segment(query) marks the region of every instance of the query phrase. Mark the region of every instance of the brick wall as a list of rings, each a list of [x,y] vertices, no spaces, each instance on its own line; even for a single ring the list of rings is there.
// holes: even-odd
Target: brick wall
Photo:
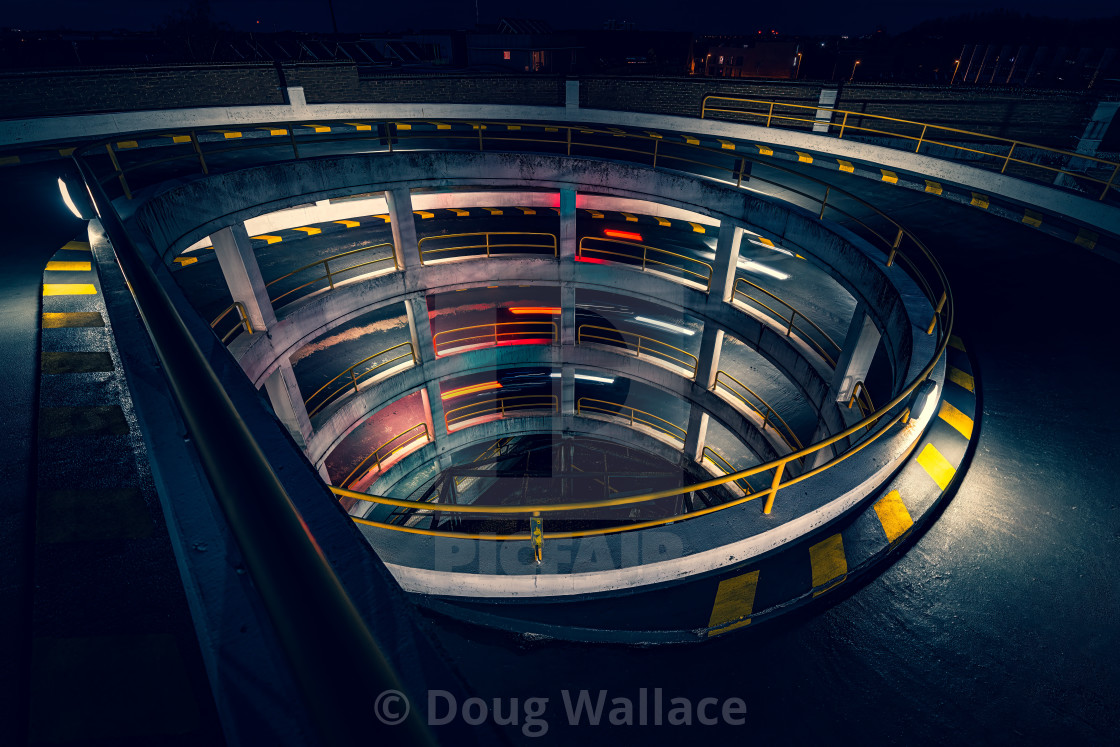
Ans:
[[[703,99],[707,95],[733,96],[738,98],[776,100],[799,104],[817,104],[822,85],[813,83],[753,81],[737,79],[608,77],[582,77],[580,88],[580,105],[589,108],[621,110],[670,115],[699,116]],[[742,119],[757,122],[757,118]]]
[[[279,90],[277,72],[272,64],[257,65],[220,65],[210,66],[89,69],[42,72],[0,72],[0,116],[5,119],[68,114],[209,106],[271,104],[283,103],[283,93]]]
[[[553,106],[563,106],[565,102],[565,83],[563,78],[554,76],[465,75],[448,75],[378,76],[360,80],[349,97],[343,101],[383,103],[438,103]]]

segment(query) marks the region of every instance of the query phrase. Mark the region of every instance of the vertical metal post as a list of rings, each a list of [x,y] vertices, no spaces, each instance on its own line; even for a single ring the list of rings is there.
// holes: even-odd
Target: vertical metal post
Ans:
[[[1112,186],[1116,177],[1120,171],[1120,163],[1114,169],[1100,196],[1099,200],[1103,200]]]
[[[334,290],[333,276],[329,268],[329,260],[325,259],[323,262],[326,275],[331,290]]]
[[[355,393],[359,392],[358,391],[358,386],[354,372],[353,366],[350,371],[351,378]]]
[[[1018,143],[1013,141],[1008,153],[1005,158],[1003,165],[1001,168],[1000,173],[1004,173],[1008,165],[1012,155]]]
[[[111,143],[107,143],[105,147],[115,171],[126,199],[132,200],[132,196],[125,177],[113,150]]]
[[[487,259],[490,258],[491,254],[490,243],[490,235],[487,231],[484,235],[485,246]]]
[[[737,183],[737,187],[741,188],[742,184],[743,175],[745,168],[745,158],[740,158],[740,163],[738,173]]]
[[[533,516],[530,518],[531,534],[534,550],[534,558],[537,565],[541,564],[543,557],[543,521],[538,512],[534,512]]]
[[[193,129],[190,133],[190,138],[194,149],[198,157],[204,175],[208,175],[208,168],[197,137],[197,134]]]
[[[655,168],[657,167],[657,163],[659,151],[659,144],[660,140],[655,138],[654,141],[653,162],[652,167]]]
[[[289,126],[288,132],[295,159],[299,160],[300,156],[298,146],[295,139],[294,134],[294,128]]]
[[[566,135],[567,149],[566,153],[569,157],[571,155],[572,135],[572,130],[569,126],[566,130]]]
[[[924,136],[926,133],[928,125],[924,124],[919,138],[915,149],[915,153],[919,152],[921,144],[924,140]]]
[[[830,193],[830,186],[828,186],[824,195],[821,202],[821,207],[819,215],[819,220],[823,220],[827,203],[828,198]]]
[[[779,488],[785,465],[784,460],[777,465],[771,486],[771,490],[766,499],[763,510],[763,514],[770,514]]]
[[[848,113],[849,112],[845,111],[843,116],[839,134],[837,139],[842,139],[846,125],[846,122],[848,117]]]
[[[483,137],[483,130],[484,126],[481,122],[477,123],[478,133],[478,139],[480,153],[484,150]]]
[[[770,127],[773,111],[774,106],[774,102],[770,102],[769,107],[766,124],[766,127]]]
[[[892,266],[897,255],[904,233],[902,228],[900,227],[891,248],[886,265],[888,267]]]

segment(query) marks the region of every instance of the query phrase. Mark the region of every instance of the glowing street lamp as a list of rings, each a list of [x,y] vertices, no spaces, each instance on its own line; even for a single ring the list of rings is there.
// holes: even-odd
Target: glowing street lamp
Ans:
[[[849,82],[851,82],[854,78],[858,65],[861,64],[861,60],[856,59],[854,62],[850,75]]]
[[[955,82],[955,78],[957,74],[959,67],[960,63],[960,59],[956,59],[955,62],[954,70],[952,78],[950,84],[951,86]]]

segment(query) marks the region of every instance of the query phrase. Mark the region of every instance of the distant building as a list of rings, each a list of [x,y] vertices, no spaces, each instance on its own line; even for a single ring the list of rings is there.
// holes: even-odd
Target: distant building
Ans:
[[[793,79],[798,77],[801,54],[800,44],[792,42],[767,42],[755,42],[748,46],[718,46],[709,48],[703,61],[702,74],[707,77]]]

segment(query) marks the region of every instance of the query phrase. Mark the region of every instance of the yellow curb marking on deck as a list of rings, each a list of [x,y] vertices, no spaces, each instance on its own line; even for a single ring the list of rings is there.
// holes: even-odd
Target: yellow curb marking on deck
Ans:
[[[955,469],[932,444],[927,444],[918,457],[917,461],[941,489],[945,490],[955,474]]]
[[[559,130],[558,128],[554,127],[544,127],[544,131],[547,132],[558,132]]]
[[[767,238],[762,236],[757,236],[760,242],[768,247],[774,248],[776,246],[773,241]]]
[[[522,126],[518,125],[507,125],[507,130],[513,131],[520,130]]]
[[[898,176],[895,172],[885,169],[880,168],[881,174],[881,181],[893,184],[897,184],[898,180]]]
[[[620,213],[627,222],[638,222],[638,218],[634,215],[626,212],[622,212]]]
[[[82,241],[70,241],[61,248],[61,250],[72,251],[79,251],[90,252],[91,250],[89,243]]]
[[[989,199],[987,195],[979,194],[981,193],[972,192],[972,197],[970,203],[971,205],[979,207],[983,209],[988,209],[989,205]]]
[[[696,223],[692,222],[688,222],[692,228],[694,232],[699,233],[706,233],[706,229],[703,225]]]
[[[82,327],[101,327],[105,326],[104,320],[100,312],[44,312],[42,316],[42,329],[48,329]]]
[[[394,123],[394,124],[398,130],[412,130],[412,125],[407,123]],[[476,130],[478,127],[478,125],[475,125]]]
[[[380,215],[374,215],[369,217],[373,218],[382,219],[385,224],[389,224],[392,220],[388,214],[382,214]]]
[[[414,210],[413,213],[418,216],[422,219],[430,219],[435,217],[434,213],[429,211],[419,210]]]
[[[954,335],[950,335],[950,338],[948,342],[948,345],[962,352],[966,352],[963,342],[958,336]]]
[[[882,497],[873,506],[886,535],[888,542],[892,544],[906,533],[913,525],[913,520],[900,495],[899,491],[893,490],[886,495]]]
[[[242,132],[238,131],[222,130],[214,130],[212,131],[223,135],[225,139],[233,139],[242,137]]]
[[[589,209],[584,210],[593,218],[600,219],[604,218],[604,214],[598,211]]]
[[[66,261],[52,260],[47,262],[45,269],[48,271],[91,271],[91,262],[87,261]]]
[[[853,164],[849,161],[840,159],[837,159],[838,167],[839,171],[850,173],[854,173],[854,168]]]
[[[971,392],[975,392],[975,381],[972,375],[962,370],[950,365],[947,370],[947,378],[952,382]]]
[[[177,144],[188,143],[192,141],[189,135],[164,134],[160,137],[169,138],[173,143]]]
[[[973,419],[962,412],[946,400],[942,400],[941,407],[938,416],[959,432],[967,439],[971,439],[974,423]]]
[[[430,121],[430,124],[434,125],[437,130],[451,130],[451,125],[446,123],[434,121]]]
[[[263,240],[270,244],[282,242],[282,237],[274,235],[257,235],[250,238],[258,240]]]
[[[937,195],[941,195],[943,192],[942,186],[937,181],[925,180],[925,192]]]
[[[321,233],[321,229],[316,227],[297,227],[292,229],[292,230],[305,232],[308,236],[312,235],[316,235]]]
[[[465,217],[469,216],[469,210],[463,209],[451,208],[447,208],[452,212],[459,217]]]
[[[353,127],[358,131],[372,131],[372,125],[368,124],[347,122],[346,124]]]
[[[809,548],[810,560],[812,571],[812,585],[814,589],[820,589],[814,592],[815,597],[843,582],[847,574],[847,564],[843,545],[842,536],[838,533],[827,538]]]
[[[1095,232],[1082,228],[1080,228],[1074,240],[1074,242],[1090,250],[1095,248],[1099,235]]]
[[[772,149],[766,146],[758,144],[755,144],[755,147],[759,150],[759,154],[762,155],[772,156],[774,153]]]
[[[54,283],[43,283],[43,296],[82,295],[96,295],[96,287],[92,284]]]
[[[64,407],[40,407],[39,435],[43,438],[56,438],[69,436],[112,435],[128,435],[129,429],[120,405],[106,406]]]
[[[736,148],[735,144],[729,141],[719,139],[716,140],[721,144],[721,148],[729,150],[735,150]]]
[[[749,624],[756,592],[759,575],[759,571],[755,570],[720,582],[717,589],[709,621],[708,627],[725,626],[709,632],[709,637],[721,634]]]
[[[288,134],[286,129],[279,128],[265,127],[259,127],[258,129],[267,132],[272,136],[280,136]]]
[[[118,150],[138,148],[138,142],[134,140],[127,140],[125,141],[120,141],[115,144]]]
[[[1022,222],[1037,228],[1041,227],[1042,223],[1042,214],[1031,210],[1025,210]]]
[[[76,149],[75,147],[59,148],[58,151],[59,155],[63,157],[67,157],[71,156]]]
[[[17,155],[13,155],[11,156],[0,156],[0,165],[15,165],[20,163],[20,157]]]
[[[47,375],[60,375],[74,373],[108,372],[114,370],[114,366],[111,356],[108,352],[73,352],[41,351],[41,371]]]
[[[671,221],[667,219],[660,217],[654,217],[654,218],[660,226],[665,227],[671,227]]]
[[[304,124],[299,126],[311,129],[315,133],[327,133],[331,132],[331,128],[329,126],[314,124]]]
[[[173,258],[173,261],[181,266],[181,267],[196,263],[198,262],[198,258],[191,256],[181,256]]]
[[[499,215],[503,215],[503,210],[499,208],[489,207],[484,207],[483,209],[489,212],[493,216]]]
[[[700,145],[700,140],[693,137],[687,136],[682,136],[686,144],[693,145]]]
[[[650,137],[656,139],[663,139],[662,135],[658,133],[650,131],[643,131]]]
[[[335,220],[334,223],[345,226],[347,228],[360,227],[360,222],[351,220]]]
[[[522,211],[526,215],[534,215],[537,213],[534,209],[526,207],[522,207],[518,206],[517,209]]]
[[[798,162],[808,163],[813,163],[813,158],[810,154],[800,151],[795,151],[798,157]]]

